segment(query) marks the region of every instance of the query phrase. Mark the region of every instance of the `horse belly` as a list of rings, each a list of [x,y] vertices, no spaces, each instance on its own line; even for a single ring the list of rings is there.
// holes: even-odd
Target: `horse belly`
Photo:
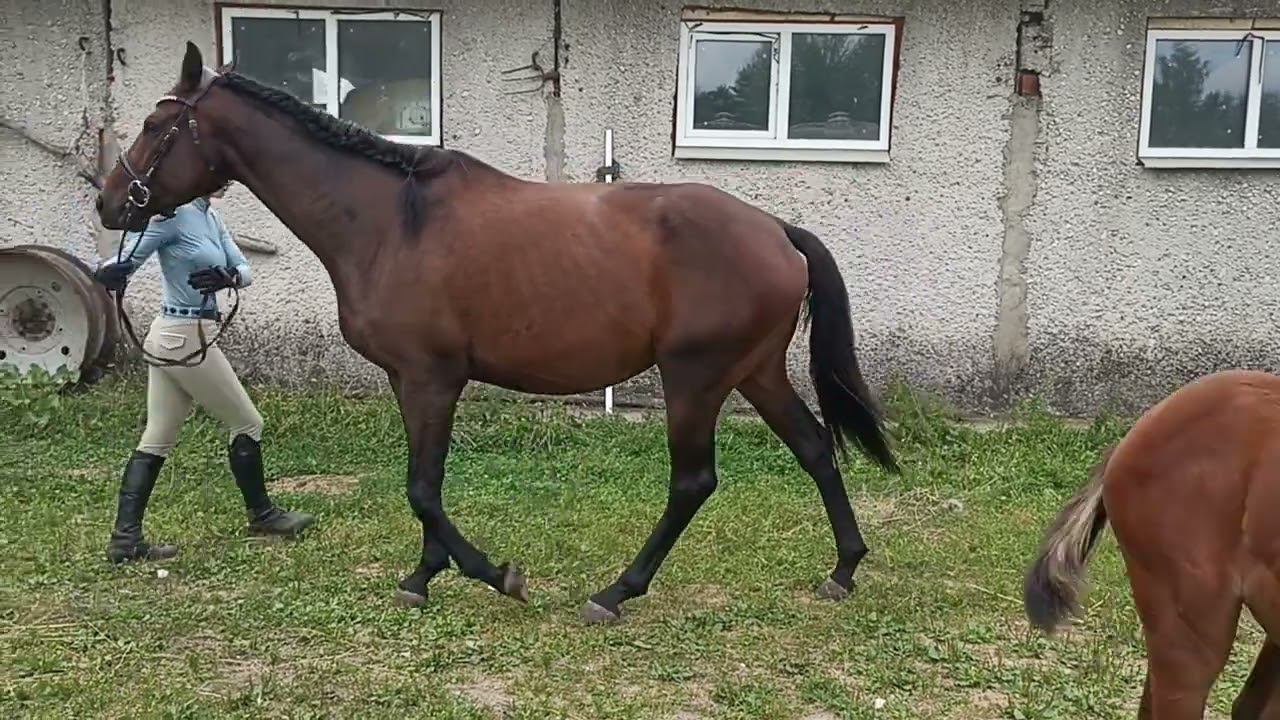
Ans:
[[[655,363],[650,329],[620,321],[616,324],[570,315],[529,320],[515,324],[506,331],[495,335],[491,341],[475,344],[472,355],[473,373],[475,379],[509,389],[530,393],[563,395],[594,391],[621,382],[638,374]]]

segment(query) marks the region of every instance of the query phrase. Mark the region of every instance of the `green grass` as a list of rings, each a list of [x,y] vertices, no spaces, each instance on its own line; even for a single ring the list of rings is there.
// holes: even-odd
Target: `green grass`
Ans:
[[[279,501],[319,514],[319,526],[298,542],[257,543],[245,538],[239,500],[224,463],[224,437],[207,416],[194,417],[165,469],[148,514],[148,536],[182,544],[183,556],[163,566],[110,567],[103,558],[120,470],[144,418],[142,386],[119,378],[64,401],[44,428],[20,417],[0,417],[0,717],[401,717],[464,718],[1132,718],[1144,673],[1141,638],[1114,541],[1106,536],[1092,564],[1086,621],[1066,636],[1048,640],[1030,631],[1022,617],[1019,583],[1045,524],[1084,479],[1100,448],[1122,435],[1125,425],[1110,420],[1075,429],[1032,411],[1017,425],[978,432],[899,399],[902,478],[885,476],[858,459],[845,472],[871,550],[854,596],[840,605],[818,601],[811,594],[835,559],[832,539],[815,489],[780,443],[754,419],[725,419],[719,434],[720,488],[677,545],[646,597],[629,603],[627,622],[615,627],[583,627],[576,613],[585,596],[611,581],[639,547],[663,507],[667,462],[662,421],[574,417],[560,408],[471,403],[462,406],[445,487],[446,505],[461,529],[496,561],[516,558],[530,573],[531,604],[524,607],[450,571],[435,581],[425,610],[401,610],[390,603],[394,583],[417,561],[419,528],[404,499],[405,444],[397,410],[387,398],[347,399],[324,393],[252,392],[269,423],[264,446]],[[1215,713],[1226,712],[1258,647],[1252,628],[1212,698]],[[357,481],[331,494],[284,489],[306,474],[352,475]]]

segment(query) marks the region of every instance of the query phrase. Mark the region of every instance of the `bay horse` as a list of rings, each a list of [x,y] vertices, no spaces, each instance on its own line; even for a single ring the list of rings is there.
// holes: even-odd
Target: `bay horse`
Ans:
[[[830,252],[814,235],[711,187],[695,184],[547,184],[516,179],[460,151],[396,144],[226,68],[206,69],[198,47],[188,42],[177,85],[157,105],[107,178],[96,205],[107,228],[137,230],[152,216],[235,180],[245,186],[319,258],[335,287],[341,333],[353,349],[386,372],[405,423],[409,452],[407,498],[422,527],[422,555],[417,568],[397,585],[396,601],[413,607],[426,603],[428,581],[450,565],[512,598],[527,602],[526,576],[512,562],[496,565],[466,539],[443,509],[441,490],[456,404],[467,382],[477,381],[528,393],[563,395],[599,390],[657,366],[665,398],[671,477],[665,510],[637,556],[615,582],[589,598],[581,611],[588,622],[615,622],[625,601],[644,594],[680,534],[716,487],[714,436],[720,408],[735,387],[751,403],[816,483],[835,538],[837,562],[818,594],[835,600],[846,596],[866,550],[835,457],[852,444],[887,470],[898,470],[883,417],[858,368],[846,285]],[[785,355],[807,300],[812,376],[823,421],[817,420],[788,380]]]
[[[1229,658],[1242,609],[1246,606],[1268,635],[1250,676],[1233,706],[1233,719],[1280,718],[1280,525],[1280,377],[1264,372],[1233,370],[1205,376],[1177,390],[1145,413],[1118,444],[1105,452],[1086,486],[1068,502],[1047,531],[1038,555],[1026,577],[1023,606],[1032,625],[1050,634],[1079,608],[1078,595],[1091,549],[1108,521],[1118,542],[1144,634],[1149,663],[1138,718],[1174,720],[1202,718],[1210,690]]]

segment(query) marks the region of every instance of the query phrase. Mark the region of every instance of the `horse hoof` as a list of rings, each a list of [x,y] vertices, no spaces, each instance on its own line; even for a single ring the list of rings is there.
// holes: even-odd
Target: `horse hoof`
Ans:
[[[816,594],[818,598],[838,602],[844,600],[849,594],[849,590],[840,585],[831,578],[827,578],[817,589]]]
[[[621,618],[618,614],[613,612],[589,599],[584,605],[581,611],[581,615],[584,622],[588,624],[614,624],[620,622]]]
[[[426,604],[427,599],[425,595],[402,589],[397,589],[394,595],[393,601],[397,606],[409,608],[416,608],[421,607]]]
[[[527,604],[529,599],[526,577],[518,566],[504,564],[503,593],[523,603]]]

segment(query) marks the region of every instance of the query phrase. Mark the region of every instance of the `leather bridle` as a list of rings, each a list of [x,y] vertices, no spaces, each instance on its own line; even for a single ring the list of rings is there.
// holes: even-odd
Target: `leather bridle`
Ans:
[[[126,204],[122,223],[126,228],[135,212],[149,210],[153,196],[150,184],[157,169],[173,146],[185,124],[195,145],[211,173],[217,172],[201,145],[196,112],[196,107],[220,76],[216,75],[205,81],[199,94],[190,100],[176,95],[165,95],[157,101],[156,106],[169,102],[179,103],[184,107],[154,150],[144,172],[137,172],[128,159],[126,150],[121,152],[118,159],[121,167],[130,179],[126,194]],[[168,367],[194,367],[203,363],[211,347],[216,344],[237,313],[239,306],[239,291],[233,287],[234,303],[225,320],[221,322],[218,332],[211,341],[206,341],[203,322],[211,300],[216,311],[215,291],[204,292],[197,320],[197,334],[200,347],[179,359],[162,358],[149,352],[140,341],[122,304],[127,283],[114,293],[118,318],[128,337],[150,365]],[[117,252],[117,263],[132,261],[133,250],[127,258],[123,256],[128,229],[122,231]],[[152,211],[167,217],[173,217],[175,209]],[[150,214],[139,235],[144,235],[150,221]]]

